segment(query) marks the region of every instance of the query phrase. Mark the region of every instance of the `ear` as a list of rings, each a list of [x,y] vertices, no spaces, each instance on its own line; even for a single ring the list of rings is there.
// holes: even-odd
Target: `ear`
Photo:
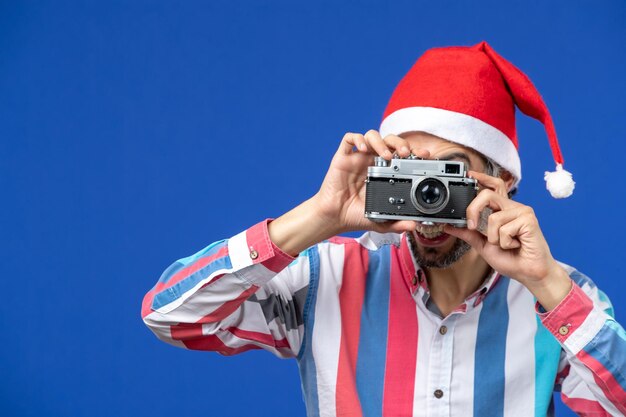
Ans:
[[[514,183],[514,178],[512,174],[506,170],[502,169],[499,176],[505,183],[508,191],[510,191]]]

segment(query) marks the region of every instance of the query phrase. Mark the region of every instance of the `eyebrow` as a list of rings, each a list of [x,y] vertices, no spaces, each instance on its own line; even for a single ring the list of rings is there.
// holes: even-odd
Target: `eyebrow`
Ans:
[[[468,169],[471,164],[471,162],[468,155],[462,152],[454,152],[438,158],[437,159],[445,161],[447,161],[455,159],[461,159],[465,161],[468,167]]]

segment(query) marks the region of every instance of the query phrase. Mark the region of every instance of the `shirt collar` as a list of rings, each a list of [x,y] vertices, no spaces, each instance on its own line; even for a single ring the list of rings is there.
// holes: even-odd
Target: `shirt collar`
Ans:
[[[402,267],[404,279],[407,286],[413,295],[417,291],[421,291],[421,298],[428,299],[430,294],[425,273],[417,263],[413,255],[408,238],[408,234],[406,232],[402,234],[400,249],[400,258],[402,262]],[[489,276],[483,282],[477,290],[467,297],[464,304],[474,307],[480,304],[500,278],[500,274],[496,271],[492,270]]]

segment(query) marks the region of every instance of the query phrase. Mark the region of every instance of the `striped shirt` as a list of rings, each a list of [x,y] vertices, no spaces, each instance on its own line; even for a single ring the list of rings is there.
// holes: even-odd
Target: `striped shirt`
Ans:
[[[297,359],[308,416],[553,416],[552,392],[560,390],[564,403],[581,415],[626,416],[626,332],[614,319],[610,302],[588,277],[563,263],[575,285],[563,301],[550,312],[544,312],[524,285],[495,273],[446,318],[442,317],[429,297],[428,283],[412,255],[405,235],[366,233],[359,239],[336,237],[308,249],[294,259],[270,242],[266,220],[227,240],[220,241],[171,265],[144,298],[141,317],[159,339],[182,348],[215,351],[228,356],[252,349],[265,349],[280,357]]]

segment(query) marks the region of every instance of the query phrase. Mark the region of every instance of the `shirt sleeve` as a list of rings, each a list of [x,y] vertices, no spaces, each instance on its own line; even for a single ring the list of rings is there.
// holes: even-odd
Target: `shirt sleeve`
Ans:
[[[215,351],[225,355],[231,355],[253,349],[265,349],[282,358],[294,357],[298,354],[304,330],[302,315],[309,279],[308,257],[304,253],[296,259],[283,252],[270,240],[266,220],[229,239],[213,243],[195,254],[177,261],[164,271],[156,285],[145,295],[142,306],[142,319],[158,338],[173,345],[189,349]]]
[[[537,306],[542,323],[554,336],[562,346],[563,352],[556,383],[565,404],[580,415],[607,416],[626,416],[626,334],[621,326],[614,320],[612,307],[609,300],[593,283],[590,279],[579,272],[568,267],[571,279],[575,282],[571,290],[558,306],[548,312],[541,312],[541,307]]]

